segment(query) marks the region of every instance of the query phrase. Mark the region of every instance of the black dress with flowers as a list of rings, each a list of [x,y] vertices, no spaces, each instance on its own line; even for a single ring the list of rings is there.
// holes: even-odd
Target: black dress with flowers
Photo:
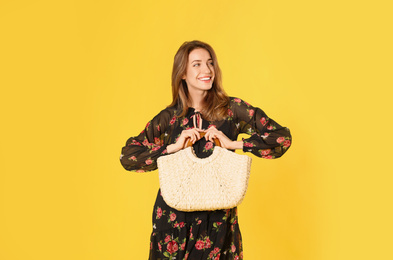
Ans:
[[[181,260],[234,259],[243,259],[242,240],[237,215],[237,207],[226,210],[186,212],[179,211],[168,206],[163,199],[159,189],[153,211],[153,228],[151,236],[149,259],[154,260],[172,259]],[[243,140],[243,152],[250,152],[255,155],[267,159],[273,159],[281,157],[291,145],[291,135],[289,129],[280,125],[266,115],[260,108],[254,107],[239,98],[231,97],[228,112],[228,118],[218,121],[212,121],[202,120],[202,128],[207,129],[213,125],[231,140],[237,140],[239,133],[245,133],[251,136]],[[120,158],[121,163],[126,170],[140,172],[147,172],[157,169],[156,159],[167,154],[166,146],[176,142],[182,131],[193,127],[193,116],[203,116],[190,107],[187,116],[178,119],[175,115],[180,112],[175,106],[163,110],[151,120],[147,124],[145,128],[138,136],[129,138],[122,150]],[[213,143],[202,138],[193,145],[195,153],[199,158],[205,158],[212,154],[214,147]]]

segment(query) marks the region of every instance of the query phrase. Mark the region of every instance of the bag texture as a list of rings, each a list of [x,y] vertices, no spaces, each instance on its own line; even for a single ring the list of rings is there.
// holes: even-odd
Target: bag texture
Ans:
[[[247,190],[252,158],[246,155],[240,155],[219,146],[215,146],[212,155],[206,158],[199,158],[195,155],[192,146],[168,155],[159,157],[157,161],[159,174],[161,193],[165,202],[171,207],[181,211],[197,211],[227,209],[237,206],[242,202]]]

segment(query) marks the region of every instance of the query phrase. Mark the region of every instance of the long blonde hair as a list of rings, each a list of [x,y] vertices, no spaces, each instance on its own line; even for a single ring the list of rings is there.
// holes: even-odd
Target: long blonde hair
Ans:
[[[229,98],[222,86],[222,76],[215,52],[209,44],[195,40],[188,42],[184,42],[175,55],[174,60],[172,74],[172,90],[173,100],[169,107],[176,106],[180,107],[182,111],[178,116],[179,117],[185,116],[191,102],[186,82],[182,78],[186,72],[189,54],[193,49],[202,48],[208,51],[213,61],[215,76],[212,87],[208,92],[205,98],[204,103],[205,105],[201,112],[204,118],[210,121],[221,120],[227,116],[229,102]]]

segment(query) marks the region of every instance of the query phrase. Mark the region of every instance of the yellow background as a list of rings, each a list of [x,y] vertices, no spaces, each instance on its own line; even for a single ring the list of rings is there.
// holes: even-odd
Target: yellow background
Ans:
[[[173,58],[180,45],[185,41],[197,39],[208,42],[216,50],[223,73],[223,83],[227,92],[263,109],[269,116],[290,129],[293,136],[293,146],[281,159],[266,160],[253,157],[252,173],[246,198],[239,208],[239,221],[244,243],[245,260],[314,260],[393,259],[392,246],[392,126],[392,10],[387,1],[150,1],[38,1],[0,1],[1,164],[0,187],[0,259],[8,260],[19,259],[147,259],[153,206],[159,185],[157,172],[138,174],[124,170],[119,161],[120,151],[129,137],[137,135],[151,118],[171,102],[170,80]]]

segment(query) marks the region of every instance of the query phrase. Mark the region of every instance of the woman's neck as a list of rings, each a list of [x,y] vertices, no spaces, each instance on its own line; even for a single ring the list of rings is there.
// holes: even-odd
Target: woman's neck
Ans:
[[[207,93],[207,91],[198,91],[193,93],[189,92],[190,96],[191,107],[192,107],[197,111],[201,111],[204,106],[204,100]]]

